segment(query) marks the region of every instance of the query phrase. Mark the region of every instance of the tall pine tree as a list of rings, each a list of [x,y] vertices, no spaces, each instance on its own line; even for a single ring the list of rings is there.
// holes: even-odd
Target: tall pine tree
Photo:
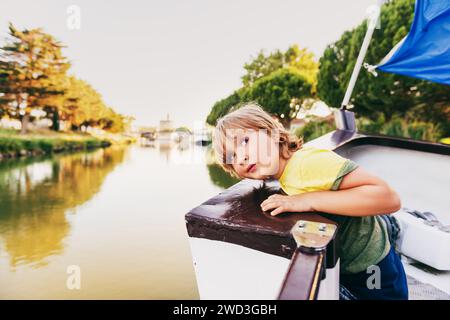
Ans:
[[[21,120],[22,124],[22,132],[26,133],[31,110],[36,109],[44,110],[53,118],[53,129],[58,129],[59,123],[59,114],[64,102],[63,96],[68,82],[66,74],[70,64],[62,53],[62,45],[50,35],[39,29],[24,30],[20,31],[10,23],[9,28],[9,37],[5,45],[0,48],[0,100],[0,107],[4,113]]]

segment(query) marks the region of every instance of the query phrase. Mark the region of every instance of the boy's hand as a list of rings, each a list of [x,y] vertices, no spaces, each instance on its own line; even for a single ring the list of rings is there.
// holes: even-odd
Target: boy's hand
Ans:
[[[284,195],[276,194],[270,196],[260,204],[263,211],[267,211],[272,210],[270,214],[273,216],[283,212],[309,212],[314,210],[307,200],[306,193],[293,196],[288,196]]]

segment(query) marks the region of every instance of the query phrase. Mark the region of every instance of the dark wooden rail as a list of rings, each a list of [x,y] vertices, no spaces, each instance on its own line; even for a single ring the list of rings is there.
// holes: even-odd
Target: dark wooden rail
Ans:
[[[314,253],[305,253],[298,249],[297,249],[292,258],[292,260],[280,291],[278,299],[281,300],[316,300],[319,289],[321,278],[324,266],[324,252]]]
[[[334,240],[337,232],[337,225],[312,221],[300,220],[292,228],[291,233],[298,246],[291,259],[291,262],[281,288],[278,299],[283,300],[312,300],[316,299],[319,291],[320,283],[326,272],[326,251],[329,246],[334,244]]]

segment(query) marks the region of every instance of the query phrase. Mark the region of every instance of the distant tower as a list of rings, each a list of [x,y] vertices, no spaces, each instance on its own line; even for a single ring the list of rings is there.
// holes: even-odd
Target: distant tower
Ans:
[[[173,131],[173,124],[171,119],[170,121],[170,117],[168,112],[166,120],[160,120],[159,131]]]

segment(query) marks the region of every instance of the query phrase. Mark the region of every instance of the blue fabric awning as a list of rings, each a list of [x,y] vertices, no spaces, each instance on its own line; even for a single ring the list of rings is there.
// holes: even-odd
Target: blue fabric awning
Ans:
[[[427,80],[448,85],[450,85],[450,0],[416,0],[414,19],[409,34],[398,44],[394,48],[380,63],[376,69],[386,72],[400,74]]]

